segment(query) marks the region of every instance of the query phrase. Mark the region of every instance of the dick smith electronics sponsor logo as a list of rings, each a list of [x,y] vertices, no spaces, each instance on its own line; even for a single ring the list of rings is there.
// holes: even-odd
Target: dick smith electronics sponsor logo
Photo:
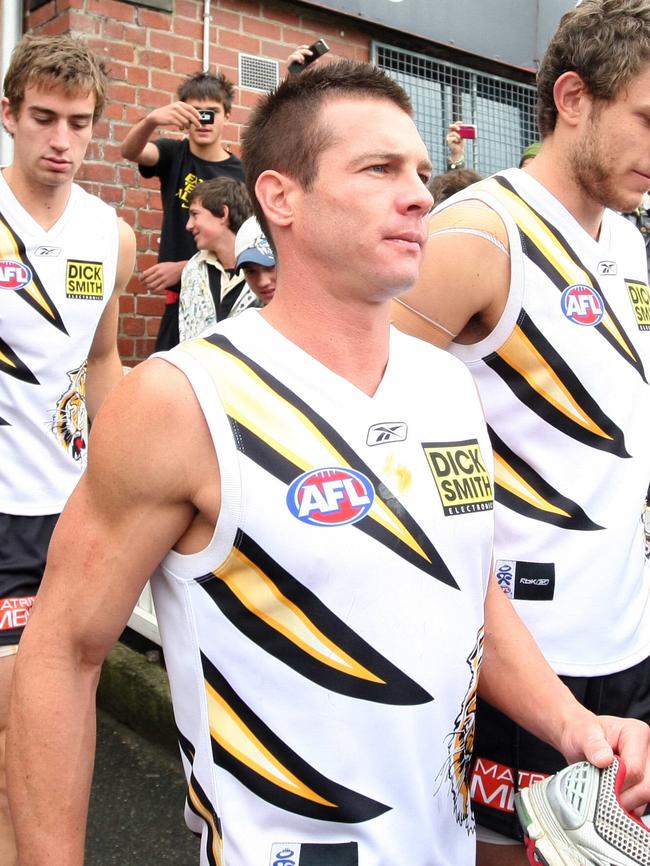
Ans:
[[[639,282],[626,279],[625,282],[639,330],[644,331],[650,330],[650,293],[646,284]]]
[[[406,422],[385,422],[372,425],[368,431],[366,443],[369,446],[405,441],[407,437],[408,428]]]
[[[68,260],[66,264],[66,297],[70,298],[102,300],[104,293],[104,279],[103,264],[99,262]]]
[[[20,290],[30,283],[32,279],[32,272],[30,268],[21,262],[13,260],[5,259],[0,261],[0,289],[6,289],[12,291]]]
[[[439,443],[423,443],[422,445],[439,493],[445,515],[457,515],[493,509],[493,489],[477,439],[457,442]]]
[[[329,467],[307,471],[294,480],[287,493],[287,505],[292,514],[301,521],[316,526],[337,526],[356,523],[366,515],[374,502],[375,492],[371,481],[359,471],[340,467]]]
[[[554,563],[538,563],[500,559],[495,562],[495,572],[498,585],[507,597],[512,599],[541,601],[553,600],[555,583],[555,568]]]

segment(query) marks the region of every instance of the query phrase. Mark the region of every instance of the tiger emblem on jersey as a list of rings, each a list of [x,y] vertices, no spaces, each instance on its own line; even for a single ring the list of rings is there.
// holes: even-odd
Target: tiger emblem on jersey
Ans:
[[[448,737],[449,757],[441,773],[446,775],[450,783],[455,818],[458,824],[466,827],[469,833],[475,829],[470,806],[470,782],[473,747],[474,743],[478,680],[480,665],[483,653],[483,645],[484,631],[482,626],[477,635],[476,643],[467,659],[470,672],[468,688],[459,713],[454,722],[454,730]]]
[[[69,386],[58,399],[51,428],[62,448],[71,456],[74,461],[84,461],[86,453],[87,414],[85,399],[85,391],[87,364],[85,361],[80,367],[67,372]]]

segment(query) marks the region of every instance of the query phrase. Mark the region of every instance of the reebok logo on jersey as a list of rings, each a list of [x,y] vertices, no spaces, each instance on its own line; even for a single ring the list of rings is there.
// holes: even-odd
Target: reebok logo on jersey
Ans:
[[[530,562],[498,559],[495,563],[495,573],[498,585],[508,598],[535,601],[550,601],[554,598],[555,576],[555,568],[554,563],[534,563]]]
[[[567,287],[561,295],[561,306],[565,317],[576,324],[583,326],[595,326],[602,320],[605,311],[603,299],[593,287],[582,284],[575,284]]]
[[[446,443],[423,443],[422,445],[439,493],[445,515],[457,515],[493,509],[493,492],[491,483],[477,439]]]
[[[600,261],[597,266],[597,271],[598,275],[603,275],[608,276],[617,274],[617,265],[615,261]]]
[[[66,297],[72,298],[102,300],[104,295],[104,282],[103,263],[97,262],[68,260],[66,266]]]
[[[0,261],[0,289],[5,289],[13,291],[21,289],[30,283],[32,279],[32,273],[29,267],[21,262],[6,259]]]
[[[58,257],[61,252],[61,247],[43,246],[39,246],[34,249],[33,255],[37,257]]]
[[[650,330],[650,293],[646,284],[626,279],[625,282],[639,330],[644,331]]]
[[[336,526],[355,523],[363,518],[372,506],[375,495],[373,485],[367,477],[357,471],[340,467],[333,467],[307,471],[294,480],[287,493],[287,505],[292,514],[300,520],[315,526]]]
[[[406,422],[385,422],[383,423],[375,424],[370,427],[368,431],[366,444],[371,446],[396,442],[406,441],[408,428]]]
[[[358,866],[358,844],[354,842],[340,843],[277,843],[272,845],[269,866],[326,866]]]

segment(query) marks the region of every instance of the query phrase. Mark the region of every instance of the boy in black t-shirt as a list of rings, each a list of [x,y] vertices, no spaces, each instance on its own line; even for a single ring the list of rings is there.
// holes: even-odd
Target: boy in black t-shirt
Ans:
[[[221,176],[231,177],[242,182],[244,178],[241,161],[225,149],[222,143],[223,126],[230,114],[234,86],[222,75],[199,72],[185,80],[177,91],[178,101],[152,111],[135,125],[122,144],[121,153],[124,158],[137,162],[142,176],[160,178],[163,213],[158,262],[140,275],[142,283],[151,291],[166,291],[167,302],[156,345],[157,350],[169,349],[178,343],[178,302],[182,269],[197,250],[192,237],[186,230],[189,195],[200,182]],[[185,139],[158,138],[150,142],[152,135],[159,126],[181,129],[188,134]]]

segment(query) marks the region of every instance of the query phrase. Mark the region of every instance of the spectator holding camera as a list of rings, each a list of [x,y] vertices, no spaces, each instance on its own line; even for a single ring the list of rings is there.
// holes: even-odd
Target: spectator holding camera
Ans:
[[[142,283],[151,291],[165,291],[167,303],[156,345],[157,350],[170,349],[179,342],[178,323],[178,308],[181,274],[186,263],[197,251],[191,232],[186,231],[191,193],[202,182],[223,175],[239,181],[244,179],[241,161],[227,151],[222,142],[223,127],[230,114],[234,87],[224,75],[199,72],[186,79],[179,87],[176,101],[167,106],[154,109],[134,126],[123,141],[121,152],[123,157],[138,163],[141,175],[147,178],[156,177],[160,179],[163,213],[158,262],[141,274]],[[181,140],[166,138],[150,139],[159,127],[183,131],[187,136]]]
[[[465,141],[460,132],[463,125],[462,121],[456,121],[448,125],[446,140],[448,150],[447,167],[447,171],[464,168],[465,164]]]

